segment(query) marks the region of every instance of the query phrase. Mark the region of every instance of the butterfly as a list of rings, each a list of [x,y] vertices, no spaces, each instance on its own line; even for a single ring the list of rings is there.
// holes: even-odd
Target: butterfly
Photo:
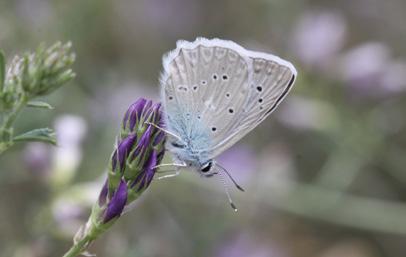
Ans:
[[[167,148],[172,154],[179,167],[190,167],[204,176],[209,177],[222,172],[226,172],[236,185],[242,190],[225,169],[215,162],[215,158],[238,141],[257,126],[274,111],[291,89],[297,75],[297,71],[291,63],[273,55],[260,52],[250,51],[231,41],[219,39],[198,38],[192,42],[181,40],[177,42],[175,49],[163,56],[163,70],[160,81],[161,87],[161,100],[163,104],[165,124],[165,129],[170,135],[167,142]]]

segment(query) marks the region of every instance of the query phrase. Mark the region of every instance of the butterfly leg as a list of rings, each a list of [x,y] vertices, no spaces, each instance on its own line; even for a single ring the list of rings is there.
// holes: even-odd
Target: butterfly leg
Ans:
[[[157,173],[167,173],[175,171],[175,173],[165,175],[155,178],[158,180],[159,180],[172,177],[178,176],[180,173],[180,169],[187,166],[186,163],[169,163],[165,164],[160,164],[155,166],[154,168],[169,167],[175,167],[175,170],[157,171]]]
[[[182,168],[180,167],[185,167],[187,166],[186,163],[167,163],[163,164],[161,164],[154,166],[154,168],[169,167],[167,166],[177,167]]]
[[[159,180],[167,178],[175,177],[179,175],[180,173],[180,168],[176,168],[178,169],[175,169],[175,173],[165,175],[157,177],[158,178],[154,178],[154,180]],[[172,172],[170,171],[164,171],[165,173],[168,172]],[[159,172],[162,173],[164,172]]]

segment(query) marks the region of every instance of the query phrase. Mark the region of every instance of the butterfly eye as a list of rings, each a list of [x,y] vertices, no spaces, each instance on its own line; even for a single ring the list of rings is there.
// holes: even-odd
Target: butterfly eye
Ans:
[[[205,173],[210,171],[212,167],[212,162],[210,161],[205,164],[201,166],[201,172]]]

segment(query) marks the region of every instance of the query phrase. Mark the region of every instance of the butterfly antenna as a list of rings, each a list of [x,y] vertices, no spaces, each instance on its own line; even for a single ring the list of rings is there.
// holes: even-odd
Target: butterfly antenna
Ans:
[[[223,171],[228,176],[235,186],[236,188],[243,192],[245,192],[245,191],[234,179],[231,175],[225,168],[218,164],[215,165],[218,166],[222,172]]]
[[[231,196],[228,190],[228,186],[225,180],[225,178],[223,174],[224,173],[220,173],[220,178],[224,188],[229,202],[234,211],[236,212],[239,210],[236,207],[236,206],[232,200]]]
[[[174,137],[182,142],[184,142],[181,137],[177,135],[172,132],[165,129],[153,123],[149,122],[146,122],[144,123],[152,126],[160,130],[173,137]]]

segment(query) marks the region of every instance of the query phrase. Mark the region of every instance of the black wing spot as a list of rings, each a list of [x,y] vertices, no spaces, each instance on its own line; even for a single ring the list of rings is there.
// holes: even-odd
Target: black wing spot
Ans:
[[[196,90],[199,88],[197,86],[193,86],[193,90],[197,91]]]
[[[179,85],[178,90],[181,91],[187,92],[188,90],[189,89],[185,86],[180,86]]]
[[[213,74],[213,79],[216,80],[217,80],[218,77],[217,74]]]
[[[202,85],[206,85],[207,83],[207,81],[206,80],[202,80],[201,83]]]
[[[214,133],[217,129],[216,127],[212,127],[211,129]]]
[[[229,98],[230,97],[230,93],[226,93],[226,97]]]
[[[173,100],[173,96],[169,96],[168,98],[169,100]]]
[[[257,101],[260,103],[264,102],[263,101],[263,99],[261,98]]]
[[[228,75],[227,74],[223,74],[222,79],[224,80],[228,80]]]
[[[234,113],[234,110],[231,108],[228,110],[230,114]]]
[[[256,88],[258,92],[261,92],[262,91],[262,87],[261,86],[257,86],[257,88]]]

